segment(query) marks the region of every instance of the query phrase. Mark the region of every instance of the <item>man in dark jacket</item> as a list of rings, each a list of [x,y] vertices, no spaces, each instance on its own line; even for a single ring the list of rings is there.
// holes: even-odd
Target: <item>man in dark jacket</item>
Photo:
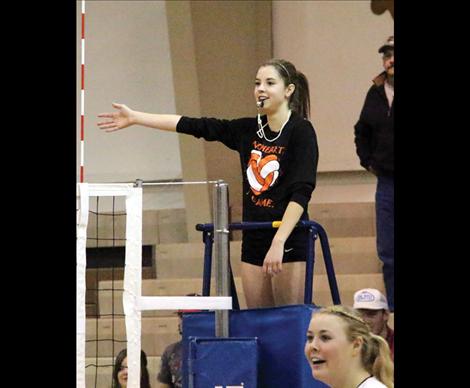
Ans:
[[[361,166],[377,176],[376,201],[377,247],[378,255],[383,264],[383,274],[388,303],[390,311],[394,312],[394,101],[394,38],[392,35],[379,50],[382,55],[384,71],[373,79],[373,83],[368,92],[360,116],[359,120],[355,126],[355,138],[356,150],[359,157]]]

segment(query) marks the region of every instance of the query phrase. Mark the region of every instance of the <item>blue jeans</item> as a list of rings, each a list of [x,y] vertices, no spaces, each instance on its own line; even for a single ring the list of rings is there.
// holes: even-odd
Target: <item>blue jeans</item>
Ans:
[[[376,201],[376,218],[377,240],[377,250],[379,258],[383,263],[383,275],[387,299],[390,311],[394,312],[394,177],[378,176],[377,186],[375,199]]]

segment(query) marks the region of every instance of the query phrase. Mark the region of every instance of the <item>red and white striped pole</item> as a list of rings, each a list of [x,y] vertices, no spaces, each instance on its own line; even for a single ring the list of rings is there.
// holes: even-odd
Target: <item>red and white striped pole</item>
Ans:
[[[84,179],[84,99],[85,95],[84,84],[85,60],[85,0],[82,0],[81,5],[82,5],[81,24],[81,136],[80,134],[81,142],[81,148],[80,171],[80,183],[83,183]]]

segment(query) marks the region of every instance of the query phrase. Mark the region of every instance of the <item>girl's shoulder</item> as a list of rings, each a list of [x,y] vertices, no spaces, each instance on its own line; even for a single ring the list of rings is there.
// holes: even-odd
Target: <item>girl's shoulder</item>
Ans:
[[[243,126],[247,124],[256,123],[257,123],[257,118],[255,117],[241,117],[243,118],[238,118],[230,120],[230,122],[234,125],[238,125]]]
[[[311,121],[304,118],[296,114],[294,117],[291,117],[291,128],[290,133],[293,140],[302,143],[310,141],[313,139],[313,141],[316,141],[316,134],[315,130]]]
[[[358,388],[387,388],[385,384],[384,384],[374,377],[371,377],[358,386]]]
[[[310,130],[314,129],[311,121],[305,118],[294,112],[292,112],[290,120],[293,126],[305,129],[309,129]]]
[[[231,129],[237,131],[245,132],[249,132],[253,130],[256,130],[257,126],[257,119],[254,117],[242,117],[244,118],[239,118],[228,120],[227,120]]]

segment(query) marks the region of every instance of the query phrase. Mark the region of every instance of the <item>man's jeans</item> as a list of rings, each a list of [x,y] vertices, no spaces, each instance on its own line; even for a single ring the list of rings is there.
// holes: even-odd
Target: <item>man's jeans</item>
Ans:
[[[376,218],[377,240],[377,250],[379,258],[383,263],[383,274],[387,298],[390,311],[394,312],[394,177],[379,176],[377,181],[376,198]]]

